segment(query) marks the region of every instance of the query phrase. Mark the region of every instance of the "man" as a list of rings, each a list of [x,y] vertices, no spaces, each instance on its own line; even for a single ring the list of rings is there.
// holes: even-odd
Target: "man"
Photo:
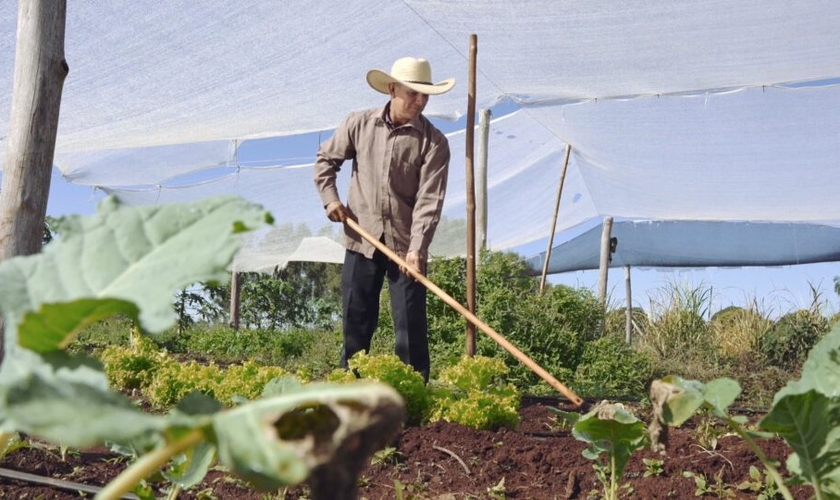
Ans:
[[[408,57],[395,61],[389,74],[379,70],[368,71],[367,81],[372,88],[391,97],[384,107],[351,113],[337,128],[334,135],[320,146],[314,168],[314,181],[328,218],[336,223],[351,218],[404,259],[408,265],[425,275],[428,249],[439,221],[446,189],[450,152],[447,138],[422,115],[429,96],[447,92],[456,84],[452,78],[433,85],[430,65],[427,60]],[[390,297],[396,338],[396,354],[404,362],[410,365],[428,381],[429,369],[426,306],[426,289],[351,229],[345,227],[345,259],[342,277],[343,312],[343,343],[340,364],[347,369],[347,360],[360,351],[368,352],[379,315],[379,297],[386,275],[389,281]],[[346,159],[352,159],[351,184],[346,206],[341,202],[336,186],[336,175]]]

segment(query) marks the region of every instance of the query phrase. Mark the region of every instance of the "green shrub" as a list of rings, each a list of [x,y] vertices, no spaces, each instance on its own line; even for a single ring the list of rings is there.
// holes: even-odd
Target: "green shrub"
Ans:
[[[270,364],[282,366],[291,372],[296,372],[299,378],[306,380],[316,380],[324,378],[338,366],[342,341],[342,335],[340,331],[330,330],[318,330],[302,333],[307,336],[303,350],[299,357],[289,358],[280,357],[271,359]]]
[[[798,370],[802,365],[809,351],[822,337],[829,329],[829,321],[819,313],[812,310],[800,310],[788,314],[780,318],[760,340],[760,350],[766,360],[767,364],[791,371]]]
[[[83,328],[73,341],[68,348],[68,352],[75,353],[82,352],[89,353],[93,353],[111,346],[117,346],[128,347],[131,329],[135,326],[130,318],[121,315],[118,315],[99,321],[93,323]]]
[[[503,378],[509,370],[500,360],[479,356],[462,358],[456,365],[442,369],[439,381],[432,387],[432,409],[430,415],[430,421],[444,420],[459,423],[473,428],[490,430],[502,427],[514,429],[519,425],[520,394],[514,385],[505,382]]]
[[[269,362],[281,333],[269,330],[251,329],[243,329],[235,330],[226,325],[196,325],[190,329],[190,333],[183,346],[183,352],[190,353],[200,353],[204,356],[211,357],[221,362],[234,362],[246,359],[255,359],[262,362]]]
[[[181,353],[193,355],[197,353],[221,363],[238,363],[249,360],[268,366],[282,366],[289,371],[299,371],[305,374],[307,379],[321,378],[337,366],[341,341],[341,333],[333,330],[308,330],[300,328],[283,330],[251,329],[234,330],[224,325],[197,324],[192,326],[181,335],[168,335],[156,336],[155,340],[174,354]]]
[[[647,356],[637,351],[622,338],[615,335],[607,335],[601,338],[586,344],[581,362],[577,367],[574,378],[574,387],[579,396],[603,398],[621,396],[628,396],[642,398],[646,396],[648,382],[652,379],[651,362]]]
[[[585,342],[596,338],[602,313],[598,302],[591,290],[551,285],[540,295],[537,278],[530,276],[531,270],[518,255],[511,253],[485,252],[481,256],[476,275],[476,297],[478,317],[555,377],[566,377],[572,375],[580,360]],[[448,305],[430,294],[428,306],[430,350],[432,358],[432,379],[437,377],[437,368],[454,365],[465,352],[465,338],[466,320]],[[485,334],[476,329],[476,354],[503,360],[509,369],[508,381],[514,383],[520,390],[536,393],[554,390]],[[461,304],[466,304],[466,274],[464,258],[434,260],[430,265],[429,278]]]
[[[598,301],[589,289],[575,289],[565,286],[551,286],[541,295],[537,293],[511,300],[508,306],[511,319],[505,331],[490,323],[498,332],[535,362],[561,381],[570,379],[581,360],[586,343],[596,337],[601,314]],[[554,394],[555,390],[527,367],[488,337],[481,334],[477,354],[502,359],[510,370],[508,379],[523,391],[536,394],[545,393]]]

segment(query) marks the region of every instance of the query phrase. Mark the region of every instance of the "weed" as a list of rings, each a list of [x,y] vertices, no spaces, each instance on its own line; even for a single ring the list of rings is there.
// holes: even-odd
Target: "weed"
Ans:
[[[19,449],[30,448],[30,441],[21,439],[21,438],[19,433],[2,433],[0,436],[0,459],[13,452]]]
[[[487,491],[490,499],[495,500],[506,500],[505,478],[503,476],[500,481],[496,484],[492,486],[487,488]]]
[[[404,484],[397,479],[394,480],[395,488],[395,500],[419,500],[425,498],[426,488],[422,483],[414,483]]]
[[[756,500],[770,500],[776,498],[780,493],[779,487],[770,475],[763,475],[761,471],[752,465],[749,472],[750,476],[750,480],[746,480],[736,486],[740,490],[756,494]]]
[[[660,476],[664,471],[664,462],[658,459],[654,459],[642,458],[643,462],[645,466],[645,471],[642,477],[653,477]]]
[[[683,471],[682,476],[689,478],[693,478],[696,487],[695,496],[713,495],[718,498],[736,498],[736,492],[729,486],[722,481],[722,469],[714,475],[715,482],[711,485],[704,476],[690,471]]]
[[[371,465],[386,464],[396,465],[401,454],[395,447],[386,447],[374,453],[371,459]]]
[[[699,445],[705,449],[709,450],[713,450],[717,449],[718,441],[722,437],[735,435],[716,418],[711,414],[711,410],[707,408],[701,408],[699,411],[700,415],[698,424],[693,432],[694,436],[697,440]]]

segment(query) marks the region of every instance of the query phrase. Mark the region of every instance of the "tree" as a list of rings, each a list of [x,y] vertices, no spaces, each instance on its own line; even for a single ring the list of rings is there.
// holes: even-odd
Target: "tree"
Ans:
[[[285,268],[277,270],[272,274],[252,273],[240,273],[239,278],[241,285],[240,298],[241,322],[245,327],[279,329],[301,327],[330,328],[340,312],[341,296],[340,289],[341,265],[317,262],[290,262]],[[216,283],[203,283],[201,294],[208,299],[206,303],[196,309],[196,315],[208,319],[214,316],[217,311],[229,310],[230,285],[220,285]]]

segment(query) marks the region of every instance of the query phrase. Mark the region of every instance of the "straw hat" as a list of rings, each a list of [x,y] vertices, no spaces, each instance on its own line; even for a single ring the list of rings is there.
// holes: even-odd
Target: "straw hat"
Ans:
[[[431,67],[428,60],[406,57],[398,60],[394,63],[389,74],[377,69],[371,70],[367,73],[367,81],[372,88],[384,94],[390,94],[388,87],[390,83],[399,83],[405,86],[423,94],[434,95],[442,94],[452,89],[455,84],[454,77],[444,80],[436,84],[432,84],[432,76]]]

